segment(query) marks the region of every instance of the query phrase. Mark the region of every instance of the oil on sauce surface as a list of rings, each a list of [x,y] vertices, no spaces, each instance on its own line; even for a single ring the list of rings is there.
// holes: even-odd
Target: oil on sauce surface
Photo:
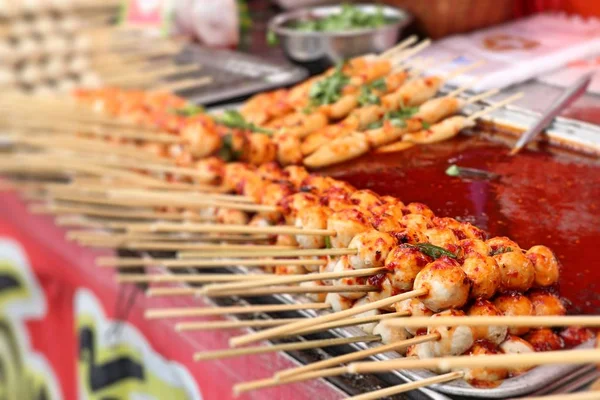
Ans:
[[[345,180],[361,189],[371,189],[382,195],[393,195],[405,202],[424,202],[439,216],[448,216],[470,222],[487,231],[492,236],[509,236],[525,249],[537,244],[546,245],[554,251],[562,264],[560,293],[572,302],[570,312],[600,314],[600,159],[579,154],[551,152],[547,150],[535,151],[524,151],[515,157],[508,156],[508,146],[473,136],[462,135],[454,140],[429,146],[417,146],[403,152],[382,155],[376,154],[366,156],[360,160],[330,168],[322,172]],[[467,180],[446,175],[445,171],[450,164],[487,170],[501,175],[497,180]]]

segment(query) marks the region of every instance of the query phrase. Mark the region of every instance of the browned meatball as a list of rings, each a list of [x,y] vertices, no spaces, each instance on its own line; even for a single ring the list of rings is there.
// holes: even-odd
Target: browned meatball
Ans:
[[[494,368],[482,367],[476,368],[464,368],[458,369],[465,373],[464,380],[468,382],[475,387],[488,388],[494,387],[500,384],[502,380],[506,379],[510,373],[507,368],[498,367]],[[500,353],[499,352],[496,346],[486,341],[477,341],[465,355],[476,356],[487,356]]]
[[[483,256],[477,253],[472,253],[464,259],[462,267],[469,278],[472,282],[471,298],[478,298],[489,299],[497,292],[501,284],[501,274],[500,269],[493,257]]]
[[[282,182],[286,180],[286,175],[284,172],[276,162],[269,162],[261,165],[257,167],[256,172],[260,177],[269,181],[276,182]]]
[[[362,208],[369,209],[378,206],[382,205],[383,203],[380,198],[376,193],[372,191],[367,189],[368,190],[358,190],[351,194],[350,199],[352,204]]]
[[[407,245],[401,245],[392,249],[387,256],[385,263],[385,267],[389,270],[388,275],[394,289],[399,292],[404,292],[412,290],[414,281],[417,275],[425,266],[431,262],[431,258],[425,255],[415,247]]]
[[[443,256],[423,268],[417,275],[414,282],[414,289],[424,289],[428,292],[418,298],[430,309],[435,312],[438,312],[446,309],[462,307],[468,299],[471,287],[470,280],[457,262],[445,256]]]
[[[195,169],[199,171],[204,176],[196,178],[197,182],[208,184],[220,184],[224,178],[225,172],[225,163],[221,159],[214,157],[211,157],[197,161],[195,165]]]
[[[282,202],[289,196],[293,194],[294,191],[290,184],[284,183],[270,183],[265,186],[262,198],[262,204],[266,205],[277,206]],[[277,222],[281,220],[282,216],[281,209],[276,211],[264,211],[260,213],[264,217],[273,222]]]
[[[594,338],[594,332],[588,328],[578,327],[569,327],[560,331],[559,334],[563,341],[566,348],[573,348]]]
[[[394,237],[386,233],[375,230],[370,230],[358,234],[350,241],[348,248],[353,249],[357,249],[357,254],[349,256],[350,265],[355,269],[379,267],[383,266],[387,257],[390,252],[396,245],[396,241]]]
[[[529,290],[533,284],[535,276],[535,272],[532,262],[519,250],[497,254],[493,256],[500,268],[502,279],[502,286],[504,290],[516,290],[522,292]]]
[[[405,214],[400,221],[402,225],[409,229],[417,230],[423,232],[432,226],[431,220],[427,216],[419,214]]]
[[[298,211],[305,208],[312,206],[318,205],[319,201],[318,197],[310,193],[306,193],[300,192],[289,195],[280,201],[279,206],[280,206],[288,224],[294,224]]]
[[[288,181],[297,189],[299,189],[304,179],[308,177],[309,174],[304,167],[292,165],[284,168],[283,171],[284,175],[284,179]]]
[[[560,270],[560,264],[552,251],[547,246],[537,245],[539,246],[534,246],[527,251],[526,256],[532,262],[535,272],[534,286],[545,287],[557,284],[559,280]]]
[[[366,213],[353,209],[344,209],[333,213],[328,219],[327,224],[327,229],[335,231],[337,233],[332,236],[330,241],[333,248],[346,248],[354,236],[360,233],[373,229],[368,217]]]
[[[459,242],[459,244],[463,251],[465,257],[467,257],[474,253],[486,257],[490,255],[491,251],[490,247],[483,241],[478,239],[464,239]]]
[[[390,232],[396,239],[398,243],[403,244],[408,244],[427,243],[427,237],[419,230],[406,228],[398,231]]]
[[[268,135],[257,133],[253,133],[248,137],[249,143],[249,151],[243,154],[243,159],[253,165],[260,165],[275,160],[277,155],[277,147],[273,140]]]
[[[508,330],[507,326],[484,326],[480,327],[473,327],[473,332],[476,340],[486,340],[497,345],[501,343],[506,338]],[[502,316],[502,312],[489,301],[480,299],[473,304],[467,311],[467,316]]]
[[[399,221],[398,219],[394,217],[384,213],[373,212],[373,217],[369,220],[375,229],[381,232],[391,233],[399,231],[403,229],[403,225]]]
[[[550,315],[566,315],[566,309],[561,299],[557,296],[551,293],[544,290],[534,290],[528,294],[528,296],[533,305],[535,315],[539,316]]]
[[[486,244],[491,248],[492,254],[499,254],[505,252],[516,251],[520,250],[519,245],[515,242],[506,237],[495,237],[487,240]]]
[[[534,353],[535,349],[530,343],[523,339],[516,336],[508,335],[505,341],[501,343],[499,347],[501,352],[505,354],[521,354]],[[513,367],[509,369],[509,371],[511,376],[516,376],[525,372],[531,369],[533,367]]]
[[[417,214],[422,215],[426,217],[430,220],[435,217],[435,216],[432,210],[427,206],[421,203],[420,203],[412,202],[414,203],[409,203],[406,207],[406,213]]]
[[[529,316],[534,315],[534,310],[533,305],[529,299],[523,294],[516,292],[506,293],[499,295],[494,299],[493,303],[504,315],[511,316]],[[530,328],[526,327],[509,327],[509,332],[511,335],[520,336],[528,332]]]
[[[538,329],[532,330],[523,338],[527,341],[534,347],[537,352],[552,351],[560,350],[564,348],[564,343],[561,337],[551,330],[552,329],[545,328]]]
[[[431,228],[424,231],[424,234],[428,237],[428,242],[436,246],[441,247],[450,251],[454,251],[457,247],[459,243],[458,239],[452,230],[447,228]]]

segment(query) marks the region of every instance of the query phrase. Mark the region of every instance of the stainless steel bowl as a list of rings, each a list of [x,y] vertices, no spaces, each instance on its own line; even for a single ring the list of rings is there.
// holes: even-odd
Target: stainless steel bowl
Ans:
[[[396,44],[403,30],[410,22],[412,18],[408,13],[401,9],[388,6],[381,6],[384,16],[397,21],[375,28],[367,28],[334,32],[307,32],[294,29],[292,25],[296,21],[318,18],[323,18],[341,11],[341,6],[323,6],[287,12],[278,15],[269,22],[269,30],[276,35],[287,56],[293,61],[308,67],[319,65],[325,67],[350,58],[362,55],[382,52]],[[379,6],[367,4],[354,4],[365,13],[376,13]]]

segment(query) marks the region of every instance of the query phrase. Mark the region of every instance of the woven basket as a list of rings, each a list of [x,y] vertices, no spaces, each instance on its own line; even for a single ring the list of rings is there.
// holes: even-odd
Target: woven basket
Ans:
[[[513,17],[515,0],[383,0],[384,3],[406,9],[413,14],[418,25],[428,36],[435,39],[452,34],[465,32],[507,21]]]

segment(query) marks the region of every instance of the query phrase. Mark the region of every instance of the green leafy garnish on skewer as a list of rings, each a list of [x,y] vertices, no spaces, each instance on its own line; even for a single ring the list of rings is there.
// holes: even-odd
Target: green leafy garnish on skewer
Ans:
[[[365,128],[368,130],[373,129],[377,129],[382,127],[385,121],[389,121],[393,126],[401,128],[406,127],[406,120],[409,119],[418,112],[418,107],[405,107],[398,110],[393,111],[389,111],[384,114],[383,118],[370,124]]]
[[[386,90],[386,84],[384,79],[380,78],[368,84],[361,86],[360,93],[358,99],[358,103],[362,106],[373,104],[381,104],[380,97],[375,91],[382,92]]]
[[[325,247],[328,249],[332,248],[331,240],[330,236],[325,236]]]
[[[513,251],[511,247],[506,247],[502,246],[491,252],[491,256],[511,252]]]
[[[316,82],[312,85],[309,91],[310,106],[317,106],[335,103],[337,101],[341,98],[342,90],[349,83],[350,78],[342,72],[343,63],[339,63],[336,67],[334,71],[331,75]]]
[[[175,115],[187,117],[192,117],[196,115],[204,113],[205,111],[204,107],[191,104],[185,106],[181,108],[173,108],[169,110],[170,113]]]
[[[222,145],[218,152],[218,157],[227,162],[240,160],[242,153],[234,149],[233,144],[233,137],[231,133],[227,133],[222,138]]]
[[[220,117],[216,117],[215,121],[219,124],[235,129],[249,130],[253,132],[265,134],[270,136],[274,133],[270,130],[262,128],[252,123],[246,121],[242,115],[236,110],[226,110]]]
[[[455,259],[458,257],[455,254],[441,247],[428,243],[419,243],[411,246],[415,247],[424,254],[434,259],[437,259],[443,256],[446,256]]]

